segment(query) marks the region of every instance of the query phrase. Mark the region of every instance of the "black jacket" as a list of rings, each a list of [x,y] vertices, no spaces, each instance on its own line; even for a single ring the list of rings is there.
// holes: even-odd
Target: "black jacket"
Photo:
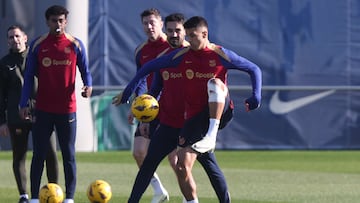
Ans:
[[[10,52],[0,60],[0,125],[6,122],[9,124],[21,124],[26,122],[20,119],[19,112],[19,104],[23,82],[23,78],[25,67],[25,61],[28,50],[24,51],[26,52],[18,53]],[[29,102],[29,106],[33,107],[36,101],[32,98]],[[37,84],[37,79],[34,87],[34,95],[36,94]]]

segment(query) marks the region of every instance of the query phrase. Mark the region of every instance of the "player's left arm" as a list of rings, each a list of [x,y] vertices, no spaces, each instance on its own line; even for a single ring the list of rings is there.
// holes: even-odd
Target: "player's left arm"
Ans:
[[[151,60],[143,65],[138,71],[133,79],[131,80],[122,93],[117,96],[113,98],[112,104],[117,105],[119,105],[123,103],[126,103],[131,95],[135,90],[139,84],[140,81],[149,74],[153,72],[159,71],[160,69],[172,67],[177,67],[177,64],[181,62],[180,57],[173,61],[173,57],[177,52],[178,51],[174,51],[170,53],[172,54],[165,55],[155,59]]]
[[[251,80],[252,90],[252,96],[245,100],[245,103],[247,111],[253,110],[259,107],[261,102],[261,96],[262,78],[262,74],[261,70],[258,65],[245,58],[238,55],[232,51],[224,48],[221,48],[225,55],[222,59],[224,66],[229,69],[236,69],[242,71],[243,71],[249,74]]]
[[[147,84],[146,77],[144,77],[139,83],[135,91],[134,90],[135,96],[138,96],[145,93],[147,90]],[[141,63],[141,59],[142,45],[141,46],[136,48],[135,53],[135,61],[137,69],[136,73],[142,67]]]
[[[78,67],[84,85],[82,88],[82,96],[86,98],[90,97],[92,93],[92,78],[91,73],[89,69],[89,64],[85,47],[80,39],[76,39],[77,43],[75,43],[75,48],[77,56],[76,59],[77,59],[76,63]]]

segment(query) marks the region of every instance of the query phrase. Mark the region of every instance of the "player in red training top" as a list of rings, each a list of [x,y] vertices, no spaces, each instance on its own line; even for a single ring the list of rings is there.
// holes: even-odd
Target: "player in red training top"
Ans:
[[[166,35],[162,32],[163,24],[161,15],[159,10],[154,8],[149,9],[145,10],[141,13],[141,20],[144,32],[148,38],[145,42],[138,46],[135,51],[135,59],[138,70],[147,62],[157,57],[161,53],[169,48],[169,46],[166,40]],[[139,167],[141,166],[145,157],[147,153],[148,146],[154,130],[158,124],[158,120],[156,119],[150,123],[150,132],[144,132],[140,126],[137,127],[135,134],[133,146],[133,156],[136,162]],[[151,185],[153,189],[154,193],[152,203],[162,202],[169,199],[168,193],[161,183],[160,179],[155,172],[151,181]],[[152,74],[150,74],[141,81],[139,86],[135,92],[136,96],[140,95],[146,92],[150,87],[152,80]],[[132,125],[134,118],[130,110],[128,116],[128,122]]]
[[[184,96],[181,88],[182,80],[182,74],[179,69],[169,68],[165,68],[155,73],[153,84],[150,92],[154,97],[162,93],[158,104],[162,107],[159,110],[159,125],[156,129],[150,143],[147,154],[142,165],[139,170],[128,202],[139,202],[142,195],[145,191],[150,181],[152,175],[160,163],[167,154],[176,154],[176,150],[179,140],[179,135],[184,122]],[[207,173],[214,189],[218,197],[220,203],[230,203],[230,198],[225,177],[217,163],[214,153],[204,153],[197,158]],[[165,31],[168,41],[171,46],[165,54],[177,48],[189,46],[189,43],[185,40],[185,31],[183,25],[185,19],[183,14],[175,13],[165,17]],[[174,169],[177,161],[178,160],[173,158],[171,163]],[[156,84],[158,82],[161,84]]]
[[[64,203],[73,203],[76,185],[76,168],[75,151],[76,129],[76,109],[75,86],[76,67],[77,65],[84,85],[82,95],[84,97],[90,97],[92,92],[92,78],[89,70],[87,57],[83,43],[78,39],[65,32],[67,21],[68,10],[61,6],[55,5],[48,8],[45,13],[46,21],[49,28],[49,33],[34,40],[30,46],[26,64],[26,68],[20,104],[21,109],[20,112],[22,118],[26,118],[29,112],[27,104],[32,89],[34,76],[38,76],[38,89],[36,101],[34,125],[33,126],[33,155],[30,174],[31,178],[31,194],[32,198],[30,203],[35,203],[39,201],[38,199],[44,160],[48,151],[50,135],[55,127],[62,154],[65,178],[66,196]]]
[[[227,122],[220,122],[221,118],[225,116],[232,105],[230,101],[229,94],[226,86],[227,82],[227,70],[232,69],[245,72],[250,76],[252,87],[252,95],[245,102],[246,111],[254,110],[260,106],[261,94],[261,85],[262,81],[260,68],[255,64],[248,60],[227,49],[209,42],[208,37],[208,27],[206,19],[199,16],[195,16],[186,21],[184,25],[190,46],[185,48],[178,49],[166,55],[153,60],[144,65],[125,89],[118,101],[114,101],[114,103],[126,103],[131,94],[137,86],[138,81],[148,74],[166,68],[176,68],[181,70],[183,81],[182,85],[184,89],[185,109],[185,122],[181,133],[180,146],[182,147],[178,152],[177,173],[179,184],[182,192],[189,202],[198,202],[196,191],[196,185],[192,175],[192,167],[196,159],[200,154],[214,150],[216,142],[216,137],[218,129],[225,126]]]

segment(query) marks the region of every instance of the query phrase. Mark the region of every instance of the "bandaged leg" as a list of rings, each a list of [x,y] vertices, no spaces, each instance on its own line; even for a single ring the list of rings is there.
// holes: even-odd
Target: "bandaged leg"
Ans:
[[[216,137],[218,130],[220,122],[221,117],[224,109],[226,97],[228,94],[228,89],[224,83],[220,79],[216,78],[213,78],[209,80],[207,85],[208,89],[209,114],[209,127],[207,132],[203,139],[199,141],[192,145],[193,149],[198,152],[203,153],[214,150],[216,143]]]
[[[226,86],[220,79],[216,78],[213,78],[209,80],[207,85],[208,89],[209,114],[209,127],[208,131],[206,135],[211,137],[216,136],[218,129],[220,121],[224,108],[225,104],[225,100],[228,93],[228,90]]]

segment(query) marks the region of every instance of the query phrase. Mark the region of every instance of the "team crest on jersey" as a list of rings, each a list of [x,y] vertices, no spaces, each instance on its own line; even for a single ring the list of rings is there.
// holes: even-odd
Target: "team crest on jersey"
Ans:
[[[186,77],[189,79],[193,79],[194,77],[194,73],[192,69],[187,69],[186,72]]]
[[[163,80],[169,80],[169,72],[168,71],[164,71],[163,70],[162,75]]]
[[[214,60],[209,60],[209,66],[211,67],[215,67],[216,65],[216,61]]]
[[[48,57],[46,57],[42,59],[42,64],[44,67],[48,67],[51,66],[51,59]]]
[[[69,47],[65,47],[64,49],[64,53],[69,54],[71,53],[71,48]]]

